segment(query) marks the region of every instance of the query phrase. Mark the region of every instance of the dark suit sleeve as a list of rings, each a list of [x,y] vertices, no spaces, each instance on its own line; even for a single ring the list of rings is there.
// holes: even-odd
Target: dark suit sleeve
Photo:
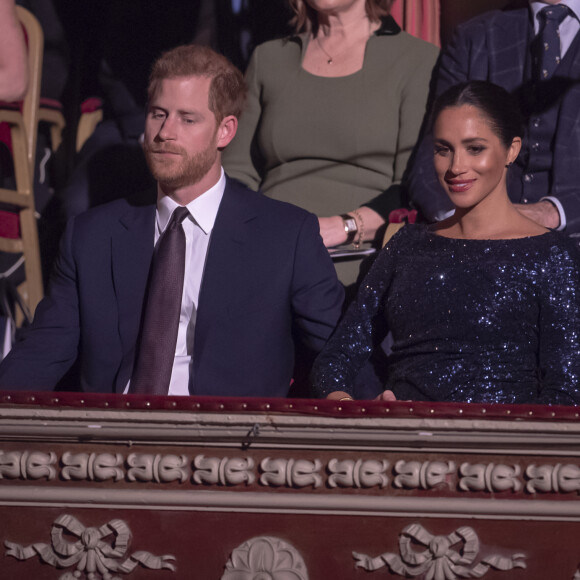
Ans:
[[[75,221],[71,219],[62,238],[60,255],[56,263],[47,294],[37,307],[33,323],[20,341],[16,343],[11,351],[0,365],[0,388],[5,389],[40,390],[52,390],[77,358],[79,341],[79,314],[76,278],[76,270],[72,252],[72,241]]]
[[[478,79],[483,80],[487,78],[488,61],[485,44],[485,33],[481,24],[474,21],[458,28],[449,44],[441,54],[436,70],[434,93],[430,102],[454,85],[459,83]],[[432,221],[443,218],[446,213],[452,210],[453,206],[439,183],[435,173],[433,162],[433,143],[430,131],[426,131],[417,146],[412,168],[408,175],[407,186],[412,205],[419,209],[427,220]]]
[[[344,290],[337,278],[335,269],[320,236],[318,219],[310,213],[303,222],[297,241],[294,259],[291,303],[295,325],[302,343],[315,353],[320,352],[336,325],[340,316],[344,297]]]

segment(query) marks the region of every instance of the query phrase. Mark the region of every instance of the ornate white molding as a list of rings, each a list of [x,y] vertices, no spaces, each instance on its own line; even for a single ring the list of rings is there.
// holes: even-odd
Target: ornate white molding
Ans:
[[[140,565],[144,568],[157,570],[162,569],[174,572],[176,568],[172,561],[176,559],[172,555],[156,556],[146,551],[139,551],[129,555],[128,552],[132,537],[131,531],[125,522],[116,518],[99,527],[86,527],[72,515],[60,515],[54,522],[51,531],[51,544],[35,543],[29,546],[25,546],[5,540],[6,556],[11,556],[21,561],[37,556],[45,563],[58,568],[74,568],[74,572],[68,572],[61,576],[61,580],[71,578],[93,580],[112,580],[112,573],[130,574]],[[67,540],[63,534],[71,535],[75,541]]]
[[[524,519],[534,521],[555,521],[580,522],[580,502],[569,502],[535,499],[503,499],[499,501],[491,498],[392,496],[377,495],[285,493],[269,493],[249,491],[242,493],[234,491],[155,489],[97,489],[87,486],[73,488],[69,486],[1,485],[0,490],[0,505],[57,508],[65,504],[71,508],[96,509],[109,508],[145,510],[164,509],[178,509],[184,511],[248,512],[257,513],[292,513],[376,517],[404,517],[443,518],[456,517],[478,519]]]
[[[268,457],[261,461],[260,466],[262,473],[259,480],[262,485],[278,487],[283,486],[300,488],[310,486],[316,488],[322,486],[322,478],[319,472],[322,465],[318,458],[313,461],[306,460],[284,459],[280,458],[274,459]]]
[[[463,463],[460,467],[460,475],[459,488],[464,491],[479,491],[498,492],[510,490],[517,492],[522,488],[522,484],[518,478],[522,472],[518,465],[511,466],[491,463],[487,464],[475,464]]]
[[[263,536],[250,539],[235,549],[226,563],[225,571],[220,580],[266,580],[278,578],[297,580],[308,580],[308,573],[303,559],[299,552],[291,545],[278,538]]]
[[[195,471],[193,475],[194,483],[201,484],[229,486],[239,485],[244,483],[247,485],[254,483],[255,477],[251,470],[254,468],[254,461],[250,458],[227,458],[207,457],[200,455],[195,457],[194,462]]]
[[[185,482],[189,477],[190,472],[187,458],[183,455],[138,454],[134,453],[127,456],[127,464],[129,467],[127,471],[127,480],[133,482],[137,481],[144,482],[169,483],[175,481]]]
[[[555,465],[541,465],[543,466],[529,465],[526,469],[526,475],[529,479],[526,485],[526,489],[529,493],[542,492],[570,493],[580,490],[580,467],[572,464],[557,464]]]
[[[120,453],[115,454],[105,453],[81,453],[75,454],[68,452],[64,452],[62,456],[62,477],[66,480],[77,480],[106,481],[110,479],[117,481],[124,479],[123,461],[123,457]]]
[[[451,488],[451,483],[448,479],[448,476],[454,474],[456,467],[453,461],[444,462],[438,461],[421,462],[400,460],[395,465],[394,469],[397,474],[394,480],[394,485],[399,488],[416,489],[420,488],[425,489],[430,489],[442,485],[446,485]]]
[[[385,460],[345,460],[331,459],[328,463],[328,470],[330,474],[328,481],[328,486],[332,488],[339,487],[369,488],[377,486],[383,488],[387,485],[389,480],[385,473],[389,466],[389,462]]]
[[[470,527],[463,526],[446,536],[434,536],[419,524],[411,524],[403,529],[399,537],[399,554],[386,553],[374,558],[354,551],[355,567],[370,571],[375,571],[386,566],[395,575],[416,577],[422,574],[434,580],[453,580],[457,578],[481,578],[492,568],[499,571],[507,571],[516,568],[526,568],[524,554],[515,554],[508,558],[497,555],[487,556],[474,565],[479,556],[480,548],[478,534]],[[420,553],[413,547],[419,545]]]
[[[57,460],[57,455],[52,452],[46,453],[38,451],[18,451],[6,452],[0,451],[0,479],[25,479],[36,480],[45,478],[50,481],[56,477],[56,470],[53,466]]]

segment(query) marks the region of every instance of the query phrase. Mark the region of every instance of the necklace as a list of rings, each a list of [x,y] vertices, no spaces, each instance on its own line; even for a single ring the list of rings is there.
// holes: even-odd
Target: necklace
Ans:
[[[333,57],[328,53],[322,45],[321,40],[320,42],[320,38],[317,34],[316,40],[320,48],[327,57],[327,63],[328,65],[332,65],[334,61]]]
[[[321,42],[319,33],[316,35],[316,41],[319,47],[327,58],[327,64],[330,65],[334,64],[334,60],[337,56],[342,54],[349,47],[348,45],[344,47],[336,53],[334,57],[325,49]],[[368,33],[364,40],[365,44],[372,34],[372,24],[370,20],[369,23]]]

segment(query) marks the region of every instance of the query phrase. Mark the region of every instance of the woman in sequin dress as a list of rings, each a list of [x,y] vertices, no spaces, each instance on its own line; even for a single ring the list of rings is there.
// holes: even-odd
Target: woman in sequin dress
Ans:
[[[438,99],[432,111],[435,167],[440,181],[456,207],[454,215],[434,226],[418,225],[405,227],[385,246],[360,288],[359,294],[317,361],[312,373],[317,396],[341,400],[358,397],[353,379],[389,329],[393,334],[393,347],[388,359],[386,386],[378,399],[516,403],[572,404],[580,403],[580,254],[577,244],[563,234],[545,229],[520,214],[507,197],[506,174],[521,149],[522,121],[514,99],[500,87],[483,81],[474,81],[451,88]]]

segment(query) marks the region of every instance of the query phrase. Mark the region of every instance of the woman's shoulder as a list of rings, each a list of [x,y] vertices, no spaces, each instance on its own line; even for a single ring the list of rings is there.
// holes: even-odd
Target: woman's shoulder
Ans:
[[[287,60],[294,59],[301,54],[303,40],[303,35],[294,35],[290,36],[271,40],[269,40],[256,46],[252,55],[252,59],[259,60],[260,64],[265,64],[272,63],[277,66],[282,62]]]

